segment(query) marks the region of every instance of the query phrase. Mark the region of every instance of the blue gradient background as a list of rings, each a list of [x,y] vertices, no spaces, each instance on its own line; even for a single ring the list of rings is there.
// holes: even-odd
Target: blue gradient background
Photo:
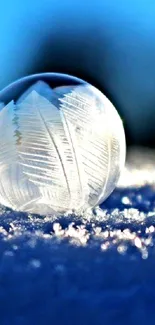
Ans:
[[[128,142],[155,145],[155,133],[154,129],[155,117],[155,5],[152,0],[128,0],[124,1],[104,0],[87,1],[71,0],[56,1],[56,0],[33,1],[7,0],[0,4],[0,89],[18,78],[31,73],[53,71],[70,73],[85,79],[98,87],[107,94],[116,106],[124,121],[126,129]]]

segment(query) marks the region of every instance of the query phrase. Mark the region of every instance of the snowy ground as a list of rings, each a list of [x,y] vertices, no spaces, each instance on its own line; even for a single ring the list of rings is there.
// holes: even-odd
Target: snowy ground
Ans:
[[[69,216],[56,220],[18,213],[1,207],[0,236],[0,325],[50,325],[54,324],[75,325],[117,325],[142,324],[155,325],[155,319],[155,177],[155,152],[135,149],[130,151],[126,167],[119,182],[119,186],[106,202],[102,205],[102,209],[96,209],[93,214],[89,214],[81,217]]]

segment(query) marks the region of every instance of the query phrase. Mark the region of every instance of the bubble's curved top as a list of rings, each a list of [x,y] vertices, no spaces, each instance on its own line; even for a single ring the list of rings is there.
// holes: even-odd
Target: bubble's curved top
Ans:
[[[21,78],[16,81],[11,83],[11,84],[0,91],[0,102],[5,102],[5,105],[13,99],[15,102],[26,90],[32,86],[37,82],[40,81],[44,82],[52,88],[58,87],[64,85],[62,86],[73,85],[86,84],[86,82],[85,81],[81,79],[68,74],[56,73],[51,73],[53,72],[49,73],[43,73],[35,74]]]

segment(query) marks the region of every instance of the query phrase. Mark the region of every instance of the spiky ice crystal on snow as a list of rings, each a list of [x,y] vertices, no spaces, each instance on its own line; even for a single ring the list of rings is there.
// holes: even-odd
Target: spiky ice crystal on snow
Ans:
[[[105,200],[113,190],[116,185],[125,160],[125,143],[124,132],[121,119],[113,106],[110,102],[102,93],[92,86],[88,84],[73,86],[63,86],[52,89],[45,82],[39,81],[29,88],[20,97],[17,101],[11,101],[5,106],[1,105],[0,114],[0,203],[15,210],[41,214],[60,214],[72,210],[79,212],[95,206]]]

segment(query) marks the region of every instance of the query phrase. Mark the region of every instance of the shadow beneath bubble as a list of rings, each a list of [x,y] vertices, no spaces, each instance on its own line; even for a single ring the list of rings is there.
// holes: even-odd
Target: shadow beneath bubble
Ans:
[[[106,201],[101,204],[99,210],[94,209],[92,215],[87,214],[81,215],[70,214],[66,216],[55,217],[34,215],[14,211],[8,208],[4,208],[4,212],[0,215],[0,226],[9,231],[10,227],[10,224],[15,224],[19,225],[21,230],[25,232],[34,232],[38,230],[45,234],[49,234],[53,233],[53,224],[58,223],[63,230],[67,229],[69,226],[73,225],[75,229],[84,225],[88,232],[92,231],[94,226],[104,229],[108,227],[112,229],[118,229],[122,230],[128,227],[131,231],[145,230],[145,228],[155,224],[155,191],[150,185],[138,188],[117,188]]]
[[[108,199],[99,206],[103,209],[108,209],[112,210],[117,208],[121,211],[127,208],[127,209],[132,208],[137,209],[141,212],[145,212],[146,213],[155,210],[155,190],[152,186],[146,185],[147,186],[140,187],[120,188],[115,189]]]

